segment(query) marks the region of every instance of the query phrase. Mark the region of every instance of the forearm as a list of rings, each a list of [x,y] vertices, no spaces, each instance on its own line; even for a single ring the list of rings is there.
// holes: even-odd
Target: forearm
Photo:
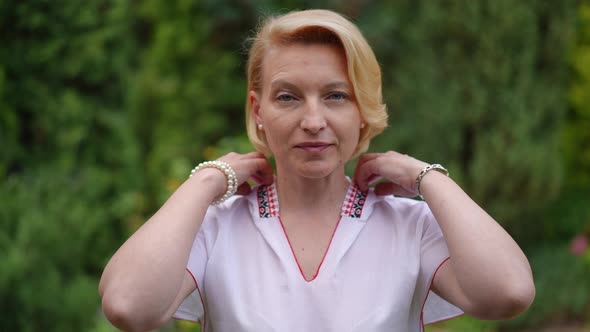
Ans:
[[[482,209],[456,184],[449,177],[431,170],[423,179],[421,185],[421,192],[441,227],[450,252],[452,268],[458,283],[467,299],[477,308],[492,310],[509,302],[531,299],[534,294],[534,286],[532,286],[532,274],[527,258],[513,239],[499,224]]]
[[[106,314],[112,313],[115,321],[123,317],[123,324],[137,326],[152,325],[157,323],[169,310],[181,287],[191,247],[210,203],[217,195],[219,184],[219,174],[214,174],[217,170],[205,170],[182,184],[157,213],[129,238],[110,260],[104,271],[99,288]]]

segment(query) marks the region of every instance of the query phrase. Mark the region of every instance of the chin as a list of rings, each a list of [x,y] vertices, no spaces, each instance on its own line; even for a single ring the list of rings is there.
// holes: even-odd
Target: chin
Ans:
[[[324,178],[328,176],[338,169],[339,164],[337,163],[322,161],[317,162],[309,162],[297,167],[297,173],[305,178],[318,179]]]

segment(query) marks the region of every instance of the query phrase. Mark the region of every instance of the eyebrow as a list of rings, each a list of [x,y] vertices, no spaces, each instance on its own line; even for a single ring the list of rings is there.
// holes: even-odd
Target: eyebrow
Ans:
[[[336,82],[331,82],[324,87],[330,90],[333,89],[347,89],[351,86],[350,85],[348,82],[342,81],[334,81]]]
[[[293,90],[297,90],[297,86],[296,85],[285,80],[280,79],[275,81],[271,82],[271,89],[276,89],[282,87]],[[334,89],[349,89],[351,85],[347,82],[343,81],[335,81],[327,84],[322,88],[329,90]]]
[[[272,90],[277,89],[282,87],[285,88],[292,90],[296,90],[297,88],[295,85],[285,80],[278,80],[271,82],[271,88]]]

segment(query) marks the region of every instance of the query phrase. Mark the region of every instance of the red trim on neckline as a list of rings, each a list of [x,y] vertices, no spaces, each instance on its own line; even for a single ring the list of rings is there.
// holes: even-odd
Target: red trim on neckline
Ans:
[[[312,279],[309,280],[306,278],[298,259],[296,255],[290,240],[284,225],[279,215],[278,217],[279,221],[290,248],[293,256],[301,274],[302,278],[308,283],[314,281],[318,276],[322,265],[328,253],[335,234],[341,220],[342,216],[341,215],[335,226],[330,239],[328,245]]]

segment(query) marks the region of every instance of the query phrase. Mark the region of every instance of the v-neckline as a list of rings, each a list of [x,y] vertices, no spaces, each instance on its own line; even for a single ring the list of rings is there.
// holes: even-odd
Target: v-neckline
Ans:
[[[278,218],[285,238],[289,246],[291,253],[304,281],[308,282],[308,283],[313,281],[317,278],[322,267],[324,261],[330,250],[331,245],[341,220],[342,220],[342,216],[339,217],[333,229],[327,246],[323,254],[321,259],[315,268],[312,279],[308,279],[305,274],[303,268],[295,251],[284,224],[280,216]]]
[[[312,278],[307,279],[295,252],[288,234],[280,216],[279,202],[275,183],[259,187],[256,191],[256,197],[257,209],[251,212],[259,214],[255,219],[255,223],[263,237],[278,256],[283,258],[286,268],[299,270],[298,274],[305,283],[310,284],[319,279],[320,273],[325,274],[334,268],[352,245],[366,222],[362,216],[368,193],[361,191],[351,182],[343,202],[339,219],[335,225],[327,246]]]

